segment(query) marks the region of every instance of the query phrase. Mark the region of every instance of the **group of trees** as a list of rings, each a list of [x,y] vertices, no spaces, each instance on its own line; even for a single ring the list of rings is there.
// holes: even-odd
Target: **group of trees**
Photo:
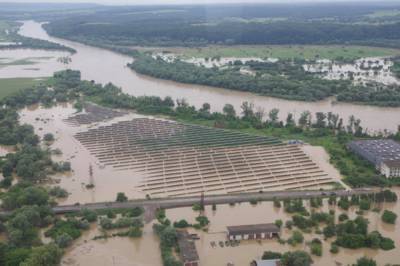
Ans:
[[[81,81],[79,71],[68,70],[55,73],[52,83],[53,90],[48,90],[45,85],[32,88],[5,98],[1,103],[11,108],[16,108],[35,103],[50,105],[58,101],[73,100],[79,100],[81,96],[96,100],[99,104],[111,107],[133,109],[140,113],[151,114],[162,114],[188,121],[206,120],[220,128],[241,129],[251,128],[251,127],[277,135],[304,139],[313,144],[323,145],[330,155],[332,162],[351,185],[356,186],[386,184],[388,180],[381,178],[377,178],[378,174],[372,166],[349,151],[346,146],[347,142],[357,137],[369,137],[361,125],[361,121],[352,115],[347,122],[335,114],[319,112],[312,114],[306,111],[300,114],[297,121],[292,113],[288,114],[285,120],[279,120],[279,109],[271,109],[268,113],[262,108],[256,108],[253,104],[246,102],[242,104],[240,113],[230,104],[225,105],[222,112],[210,112],[211,106],[206,102],[199,110],[190,105],[184,99],[175,101],[168,97],[162,98],[154,96],[143,96],[137,97],[122,93],[121,89],[111,84],[102,85],[87,81]]]
[[[116,8],[83,15],[79,13],[79,19],[72,15],[67,18],[56,19],[44,26],[51,35],[96,44],[105,43],[116,46],[148,45],[153,46],[198,46],[210,44],[224,44],[228,45],[241,44],[324,44],[358,42],[366,43],[381,40],[399,40],[400,36],[397,30],[399,21],[396,16],[391,23],[383,24],[379,23],[373,24],[364,23],[353,24],[362,18],[367,19],[366,14],[389,7],[356,7],[349,5],[330,5],[326,4],[312,7],[298,5],[292,7],[279,5],[272,5],[208,6],[181,6],[175,10],[171,10],[165,7],[143,8],[133,8],[129,11]]]
[[[293,67],[294,62],[288,61],[283,61],[279,63],[257,62],[245,63],[258,73],[254,76],[239,73],[240,66],[223,69],[215,68],[208,68],[177,60],[173,62],[167,62],[160,58],[155,58],[145,55],[139,55],[129,66],[137,72],[143,74],[152,76],[158,78],[193,84],[198,84],[225,88],[234,90],[245,91],[282,98],[294,100],[315,101],[346,91],[350,91],[354,88],[349,81],[332,81],[320,78],[313,74],[306,72],[302,67],[302,63],[297,61]]]

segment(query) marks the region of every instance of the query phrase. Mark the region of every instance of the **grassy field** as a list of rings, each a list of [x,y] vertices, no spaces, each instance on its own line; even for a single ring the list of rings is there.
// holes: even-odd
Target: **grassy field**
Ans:
[[[0,42],[5,42],[12,41],[6,33],[6,30],[12,30],[16,25],[12,23],[6,21],[0,20]]]
[[[197,57],[201,58],[224,57],[235,57],[239,58],[250,57],[267,58],[269,57],[283,59],[297,58],[302,59],[336,59],[341,58],[345,60],[352,60],[364,57],[387,56],[400,55],[400,50],[396,49],[361,46],[302,46],[296,45],[294,46],[212,46],[201,48],[186,48],[178,49],[175,51],[171,49],[172,52],[176,52],[181,54],[185,57]]]
[[[25,89],[37,84],[39,84],[45,80],[47,79],[45,78],[41,79],[33,78],[8,78],[4,79],[0,79],[0,100],[7,96],[8,96],[17,91]]]
[[[373,18],[389,17],[398,16],[400,15],[400,10],[395,9],[393,10],[382,10],[376,11],[373,13],[367,15],[368,17]]]

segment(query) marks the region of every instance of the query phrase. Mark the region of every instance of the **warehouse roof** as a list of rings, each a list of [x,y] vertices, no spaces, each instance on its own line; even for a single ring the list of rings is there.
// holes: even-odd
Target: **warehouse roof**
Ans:
[[[261,233],[268,232],[272,233],[276,233],[280,232],[280,230],[276,225],[272,223],[267,223],[269,224],[259,224],[249,225],[229,226],[227,227],[229,235],[230,234],[242,234]]]

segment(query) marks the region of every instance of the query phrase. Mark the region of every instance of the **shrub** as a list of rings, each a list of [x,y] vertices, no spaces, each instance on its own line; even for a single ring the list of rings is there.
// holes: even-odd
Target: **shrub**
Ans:
[[[43,138],[43,140],[47,142],[51,142],[54,141],[54,135],[50,133],[46,133]]]
[[[377,266],[376,262],[373,260],[366,257],[361,257],[363,258],[358,259],[356,264],[353,264],[353,266]]]
[[[134,238],[141,237],[142,235],[142,230],[138,227],[132,227],[128,232],[128,236]]]
[[[330,252],[334,254],[337,254],[339,251],[339,247],[335,244],[331,244]]]
[[[283,223],[283,221],[279,219],[275,221],[275,225],[280,228],[282,227]]]
[[[278,252],[269,251],[265,251],[262,256],[262,259],[265,260],[280,259],[282,256],[282,254]]]
[[[387,210],[386,209],[382,215],[381,219],[386,223],[394,224],[396,223],[397,215],[397,214],[391,211]]]
[[[190,224],[185,220],[183,219],[177,222],[174,222],[173,226],[176,228],[185,228],[190,226]]]

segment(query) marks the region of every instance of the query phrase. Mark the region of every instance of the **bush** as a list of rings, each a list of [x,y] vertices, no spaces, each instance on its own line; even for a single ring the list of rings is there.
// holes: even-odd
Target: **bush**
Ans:
[[[128,232],[128,236],[134,238],[141,237],[142,235],[142,230],[138,227],[135,227],[131,228]]]
[[[339,251],[339,247],[335,244],[331,244],[330,252],[334,254],[337,254]]]
[[[52,188],[49,191],[49,195],[53,196],[57,198],[64,198],[68,197],[68,192],[64,189],[58,186],[56,186]]]
[[[141,216],[144,212],[143,208],[139,207],[136,207],[134,208],[128,212],[128,216],[133,217],[137,217]]]
[[[283,223],[283,221],[279,219],[275,221],[275,225],[280,228],[282,227]]]
[[[344,213],[340,214],[338,218],[340,222],[342,222],[349,219],[348,215]]]
[[[173,226],[176,228],[185,228],[190,226],[190,224],[185,220],[183,219],[177,222],[174,222]]]
[[[69,246],[72,242],[73,239],[72,238],[69,234],[64,233],[56,237],[55,242],[60,248],[65,248]]]
[[[391,250],[395,248],[395,244],[393,240],[389,238],[382,237],[380,243],[380,248],[383,250]]]
[[[302,243],[303,243],[304,239],[304,237],[302,233],[300,231],[296,230],[294,232],[293,230],[292,236],[288,239],[288,243],[294,246],[297,244]]]
[[[281,260],[281,264],[284,266],[310,266],[312,262],[310,255],[306,252],[302,251],[298,251],[290,252],[290,251],[283,254]]]
[[[363,258],[358,259],[356,264],[353,264],[353,266],[377,266],[376,262],[373,260],[366,257],[361,257]]]
[[[262,260],[266,260],[279,259],[282,257],[282,254],[278,252],[269,251],[265,251],[262,256]]]
[[[384,223],[394,224],[396,223],[397,215],[397,214],[391,211],[387,210],[385,210],[381,217],[382,221],[386,222]]]
[[[361,210],[369,210],[371,206],[371,203],[369,199],[361,199],[359,205]]]
[[[97,219],[97,213],[94,211],[87,209],[85,209],[81,211],[81,216],[89,222],[95,222]]]
[[[44,135],[43,140],[47,142],[51,142],[54,141],[54,135],[50,133],[48,133]]]

